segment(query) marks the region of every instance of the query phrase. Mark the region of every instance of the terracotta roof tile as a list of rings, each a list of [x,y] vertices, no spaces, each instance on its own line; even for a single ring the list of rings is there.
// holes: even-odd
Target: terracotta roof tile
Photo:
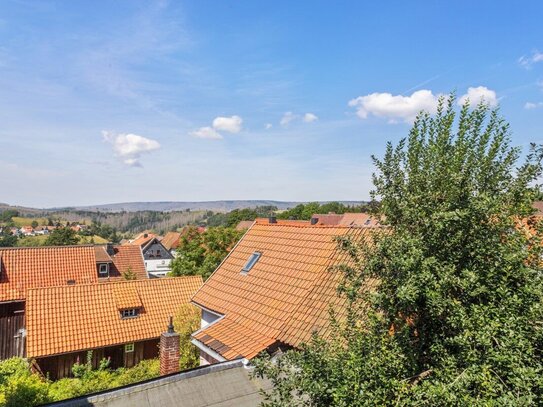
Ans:
[[[109,279],[114,281],[116,280],[124,280],[124,273],[126,273],[130,270],[134,275],[136,279],[144,279],[148,278],[141,250],[141,247],[128,245],[129,246],[121,246],[117,245],[113,247],[114,253],[111,257],[113,262],[110,267],[110,275]]]
[[[329,270],[331,266],[345,260],[343,252],[338,251],[334,237],[347,235],[359,240],[367,238],[372,229],[335,226],[313,226],[297,223],[284,223],[270,224],[266,221],[256,221],[220,266],[193,297],[192,301],[225,317],[194,334],[194,338],[212,348],[219,342],[230,349],[224,354],[217,350],[223,357],[228,358],[235,353],[249,359],[276,342],[282,342],[295,346],[308,339],[314,330],[326,330],[329,306],[342,306],[336,297],[337,275]],[[240,271],[254,251],[262,252],[261,257],[246,275]],[[236,340],[234,330],[242,336]]]
[[[21,301],[26,298],[26,291],[31,288],[64,285],[71,279],[75,284],[98,282],[95,250],[92,245],[79,246],[4,248],[0,249],[0,302],[17,300]]]
[[[84,284],[60,287],[38,288],[29,290],[26,307],[27,331],[27,357],[39,357],[90,349],[156,338],[166,329],[169,315],[175,315],[181,305],[188,303],[191,296],[203,284],[200,276],[183,277],[117,282],[105,284]],[[119,307],[135,307],[139,303],[142,307],[137,317],[121,319]]]
[[[178,246],[180,241],[181,233],[179,232],[169,232],[162,238],[161,242],[164,247],[168,250],[176,249]]]

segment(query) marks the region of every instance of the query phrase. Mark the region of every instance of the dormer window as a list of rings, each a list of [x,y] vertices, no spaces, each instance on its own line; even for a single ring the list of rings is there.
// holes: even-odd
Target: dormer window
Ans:
[[[242,274],[247,274],[253,267],[257,262],[263,253],[256,251],[252,253],[244,266],[241,271]]]
[[[131,309],[127,309],[121,310],[121,317],[122,319],[133,318],[138,316],[138,310],[137,308],[133,308]]]
[[[99,277],[108,277],[109,273],[109,264],[107,263],[100,263],[99,266]]]

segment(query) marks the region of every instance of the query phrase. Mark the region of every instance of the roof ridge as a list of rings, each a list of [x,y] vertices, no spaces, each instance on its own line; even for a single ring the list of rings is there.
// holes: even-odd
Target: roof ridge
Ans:
[[[132,280],[110,281],[102,281],[87,283],[67,284],[51,286],[43,287],[33,287],[26,290],[30,291],[63,288],[71,287],[96,286],[112,286],[120,284],[131,283],[133,284],[138,283],[158,283],[158,282],[182,279],[198,279],[201,275],[186,275],[188,276],[170,277],[153,278],[145,279]]]
[[[13,250],[44,249],[48,249],[69,248],[80,248],[93,247],[96,245],[90,244],[83,244],[81,245],[65,245],[43,246],[30,246],[8,247],[0,247],[0,250]]]

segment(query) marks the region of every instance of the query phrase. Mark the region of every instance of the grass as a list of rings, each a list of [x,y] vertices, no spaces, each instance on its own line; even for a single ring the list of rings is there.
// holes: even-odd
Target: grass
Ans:
[[[39,218],[29,217],[12,217],[12,220],[16,227],[29,226],[30,226],[33,221],[37,221],[39,226],[47,225],[48,219],[43,217]]]
[[[44,245],[48,236],[46,235],[38,235],[36,236],[27,236],[19,238],[17,242],[17,246],[21,247],[25,247],[42,246]],[[103,244],[107,243],[107,240],[97,235],[91,236],[79,236],[80,240],[79,244],[91,244],[93,240],[95,244]]]

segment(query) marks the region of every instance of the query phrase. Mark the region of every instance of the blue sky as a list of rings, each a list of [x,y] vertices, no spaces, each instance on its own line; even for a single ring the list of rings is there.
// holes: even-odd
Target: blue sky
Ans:
[[[241,199],[312,200],[367,200],[371,186],[371,154],[381,155],[386,141],[397,141],[407,134],[413,114],[420,108],[432,110],[438,95],[455,90],[460,98],[466,94],[501,106],[501,111],[511,123],[515,145],[543,141],[543,2],[447,1],[326,2],[322,1],[52,1],[2,0],[0,4],[0,202],[43,207],[134,201]]]

